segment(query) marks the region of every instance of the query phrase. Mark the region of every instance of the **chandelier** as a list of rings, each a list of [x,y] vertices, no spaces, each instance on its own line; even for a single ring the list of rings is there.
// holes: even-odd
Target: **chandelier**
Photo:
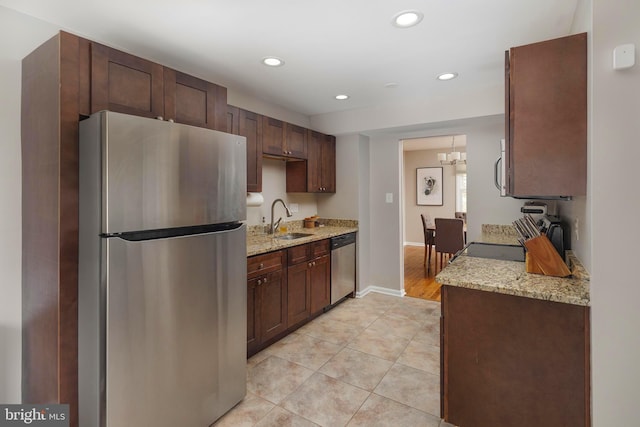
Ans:
[[[438,159],[442,165],[451,165],[466,164],[466,152],[460,152],[455,150],[455,136],[452,136],[452,148],[450,153],[438,153],[437,155]]]

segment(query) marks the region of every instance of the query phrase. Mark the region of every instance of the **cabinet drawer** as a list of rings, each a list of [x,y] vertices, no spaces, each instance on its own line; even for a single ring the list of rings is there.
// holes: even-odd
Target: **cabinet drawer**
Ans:
[[[310,259],[317,258],[328,254],[330,250],[330,239],[325,239],[323,240],[309,243],[310,249]]]
[[[287,249],[288,257],[288,265],[294,265],[306,261],[310,259],[309,244],[302,244],[304,245],[295,246]]]
[[[278,251],[254,256],[247,259],[247,275],[249,279],[263,274],[268,273],[282,269],[285,259],[284,260],[285,252],[283,251]]]

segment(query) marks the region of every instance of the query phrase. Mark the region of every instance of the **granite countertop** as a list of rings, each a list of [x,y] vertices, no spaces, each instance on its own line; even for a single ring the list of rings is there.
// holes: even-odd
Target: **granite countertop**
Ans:
[[[265,234],[261,226],[249,226],[247,232],[247,256],[251,256],[270,252],[337,236],[358,231],[358,222],[353,220],[327,219],[319,219],[320,226],[313,228],[303,228],[303,221],[292,221],[287,223],[288,228],[288,232],[298,232],[310,234],[310,236],[289,240],[280,239],[274,238],[284,233],[279,233],[275,235]]]
[[[560,278],[525,272],[525,262],[505,261],[464,256],[459,256],[435,277],[440,284],[479,290],[584,306],[589,306],[589,275],[572,251],[567,251],[567,264],[573,274],[566,278]],[[498,227],[506,227],[506,232],[510,226],[492,226],[496,229],[485,228],[483,224],[482,235],[477,241],[488,243],[511,244],[518,244],[515,233],[512,241],[509,232],[501,233]]]

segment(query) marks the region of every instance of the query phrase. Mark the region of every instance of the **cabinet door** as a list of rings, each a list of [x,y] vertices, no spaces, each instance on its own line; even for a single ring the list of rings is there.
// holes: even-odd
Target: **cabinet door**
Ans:
[[[310,296],[309,269],[307,262],[303,262],[289,267],[287,275],[287,283],[288,291],[287,306],[288,314],[287,318],[289,326],[293,326],[300,322],[305,321],[311,315],[310,304],[311,300]]]
[[[335,136],[325,135],[324,140],[321,146],[321,158],[320,171],[322,192],[331,193],[336,193],[336,147]]]
[[[309,131],[307,146],[307,186],[306,191],[311,193],[322,192],[322,146],[325,135],[314,131]]]
[[[326,307],[330,305],[330,279],[331,275],[330,268],[330,255],[326,255],[319,258],[314,259],[310,268],[310,290],[311,298],[310,309],[312,315],[320,312]]]
[[[443,418],[454,425],[467,426],[491,426],[504,425],[524,427],[547,426],[589,426],[590,391],[589,386],[589,308],[580,306],[449,286],[443,286],[442,303],[444,327],[443,345],[441,352],[443,359]]]
[[[91,48],[91,113],[106,110],[153,118],[164,115],[163,87],[163,66],[140,58],[93,42]]]
[[[240,109],[237,107],[231,105],[227,105],[227,114],[226,116],[227,132],[232,134],[239,135],[239,119]]]
[[[165,67],[164,72],[164,118],[180,123],[227,132],[227,117],[226,88]]]
[[[284,122],[268,117],[263,117],[263,144],[262,148],[264,154],[272,155],[281,157],[285,155],[284,143],[285,137],[285,127]]]
[[[240,109],[239,112],[239,130],[238,134],[246,137],[247,155],[247,192],[262,192],[262,149],[263,139],[262,130],[263,132],[262,123],[263,117],[255,113]]]
[[[282,270],[267,274],[260,285],[260,303],[259,314],[260,322],[259,331],[262,344],[284,331],[287,327],[287,292]]]
[[[261,278],[248,279],[247,288],[247,354],[250,355],[255,353],[260,343],[259,332],[259,328],[261,327],[258,314],[258,307],[260,307],[259,292],[259,287],[258,282]]]
[[[285,144],[284,142],[285,156],[292,157],[303,159],[307,159],[307,129],[289,123],[285,123]]]
[[[507,119],[506,146],[508,195],[523,197],[530,196],[573,196],[586,194],[587,140],[587,47],[586,33],[513,48],[506,60],[506,91]]]

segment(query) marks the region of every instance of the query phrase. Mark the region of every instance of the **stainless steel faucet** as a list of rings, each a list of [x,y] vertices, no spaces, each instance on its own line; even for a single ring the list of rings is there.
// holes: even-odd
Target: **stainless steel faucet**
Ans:
[[[280,202],[283,206],[285,208],[287,217],[291,217],[292,215],[291,211],[290,210],[286,205],[282,199],[278,199],[274,200],[271,206],[271,218],[270,227],[268,231],[269,234],[274,234],[275,232],[274,221],[274,209],[277,202]],[[276,223],[276,228],[282,219],[281,217]]]

